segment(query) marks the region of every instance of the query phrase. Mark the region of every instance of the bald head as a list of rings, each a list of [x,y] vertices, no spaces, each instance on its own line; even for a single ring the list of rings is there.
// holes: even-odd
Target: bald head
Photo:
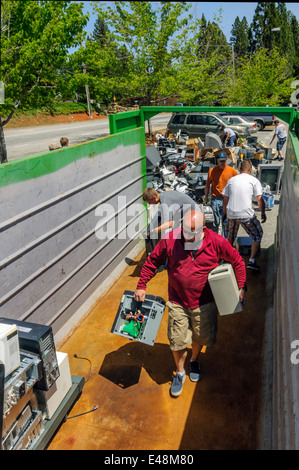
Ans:
[[[191,210],[184,215],[183,222],[183,230],[185,241],[192,242],[203,239],[203,228],[205,224],[205,216],[201,211],[197,210]]]

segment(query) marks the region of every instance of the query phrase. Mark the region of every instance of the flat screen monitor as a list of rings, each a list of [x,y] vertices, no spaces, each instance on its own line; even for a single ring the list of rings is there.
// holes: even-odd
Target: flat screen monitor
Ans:
[[[257,177],[261,183],[262,184],[264,183],[270,186],[270,190],[275,193],[278,194],[280,187],[282,171],[282,164],[276,164],[270,163],[272,164],[262,164],[258,165]]]

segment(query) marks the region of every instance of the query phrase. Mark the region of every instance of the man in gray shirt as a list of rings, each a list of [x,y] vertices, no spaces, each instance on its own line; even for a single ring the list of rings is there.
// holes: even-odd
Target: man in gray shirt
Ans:
[[[146,188],[143,193],[143,200],[149,204],[160,204],[161,218],[161,225],[155,227],[152,231],[153,234],[160,234],[167,230],[176,228],[181,225],[184,215],[191,210],[200,210],[198,206],[194,200],[186,194],[175,190],[170,190],[159,193],[152,188]]]

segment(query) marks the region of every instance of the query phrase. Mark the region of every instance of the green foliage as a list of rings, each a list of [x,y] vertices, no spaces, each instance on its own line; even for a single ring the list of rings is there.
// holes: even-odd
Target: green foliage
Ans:
[[[290,86],[292,79],[288,78],[287,65],[287,60],[281,57],[278,50],[275,48],[269,54],[267,49],[261,49],[249,58],[241,59],[236,74],[235,85],[227,90],[227,95],[222,101],[222,105],[261,106],[278,106],[288,99],[290,95]]]
[[[1,78],[5,83],[5,105],[0,105],[1,116],[9,114],[19,106],[23,109],[45,109],[54,111],[53,104],[61,99],[72,99],[77,93],[85,98],[85,85],[89,86],[90,97],[97,103],[104,103],[106,107],[113,101],[132,96],[143,96],[148,105],[158,98],[173,95],[190,105],[245,104],[256,105],[285,103],[291,94],[288,86],[299,71],[299,28],[297,19],[286,8],[285,3],[258,2],[252,24],[248,25],[246,18],[236,18],[231,31],[231,41],[234,46],[234,55],[221,29],[221,9],[212,21],[206,21],[204,14],[199,21],[189,14],[191,2],[157,2],[143,1],[91,2],[97,15],[92,36],[83,43],[87,18],[83,13],[83,3],[67,1],[1,0]],[[281,27],[281,32],[270,32],[273,27]],[[69,47],[77,47],[76,51],[70,54]]]
[[[237,15],[231,31],[231,36],[230,40],[234,46],[234,50],[236,57],[243,57],[249,54],[249,29],[248,22],[245,16],[241,21]]]
[[[18,108],[15,113],[13,117],[23,116],[23,115],[27,116],[31,115],[36,116],[40,114],[45,115],[68,115],[72,113],[83,113],[87,112],[87,107],[86,103],[66,102],[55,102],[50,105],[34,109],[30,106],[24,107],[22,109]]]
[[[191,7],[185,2],[140,2],[136,1],[126,2],[110,2],[105,8],[100,2],[95,3],[95,10],[100,18],[109,28],[109,45],[98,52],[98,68],[102,69],[107,63],[117,71],[119,77],[114,77],[113,72],[109,77],[110,84],[114,90],[114,95],[128,96],[141,94],[147,97],[148,104],[152,103],[151,99],[160,93],[161,82],[171,68],[171,62],[177,53],[177,49],[173,45],[172,40],[176,33],[187,25],[188,19],[180,17]],[[116,55],[119,60],[118,64],[112,63],[111,55],[117,51]],[[108,88],[107,79],[105,84]]]
[[[0,105],[0,111],[2,116],[14,110],[21,103],[28,106],[39,107],[55,99],[59,82],[56,69],[65,65],[69,47],[79,45],[84,35],[83,30],[88,18],[82,14],[82,4],[66,1],[23,1],[19,0],[11,1],[1,0],[1,78],[5,85],[5,105]]]
[[[296,17],[292,13],[288,12],[288,15],[290,26],[292,33],[294,45],[293,68],[293,72],[296,77],[299,77],[299,23]]]
[[[180,56],[173,66],[175,73],[172,80],[168,82],[168,91],[179,95],[181,100],[188,105],[218,105],[225,94],[227,87],[231,81],[232,73],[232,58],[229,45],[219,26],[214,22],[207,22],[203,14],[201,20],[193,25],[193,34],[188,33],[184,36],[179,36],[178,41],[181,45]]]

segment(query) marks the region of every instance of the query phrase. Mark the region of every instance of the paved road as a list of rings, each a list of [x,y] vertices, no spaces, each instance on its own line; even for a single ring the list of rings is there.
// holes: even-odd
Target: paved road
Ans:
[[[53,141],[59,143],[60,137],[64,136],[68,137],[71,145],[73,145],[102,137],[109,135],[109,124],[108,117],[100,120],[93,120],[80,122],[38,126],[4,130],[5,139],[7,148],[8,157],[8,161],[12,161],[21,158],[47,152],[49,143]],[[171,115],[171,113],[162,113],[150,119],[152,131],[165,129]],[[267,127],[266,129],[257,133],[259,140],[262,140],[266,145],[270,142],[273,130],[271,127]],[[148,130],[148,126],[146,122],[146,133]]]
[[[73,145],[109,135],[109,124],[108,117],[100,120],[95,120],[71,123],[66,123],[51,125],[47,125],[4,130],[6,144],[8,157],[8,161],[12,161],[21,158],[47,152],[49,143],[53,141],[59,143],[60,137],[64,136],[68,137],[71,145]],[[151,118],[152,131],[167,127],[166,126],[172,113],[163,113]]]

